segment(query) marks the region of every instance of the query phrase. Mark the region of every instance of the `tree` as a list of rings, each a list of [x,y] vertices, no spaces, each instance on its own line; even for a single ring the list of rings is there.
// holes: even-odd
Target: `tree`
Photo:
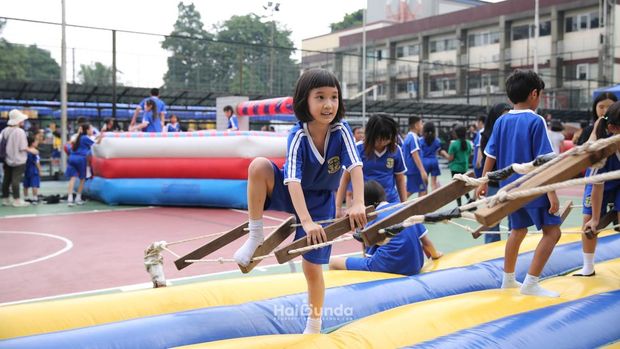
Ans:
[[[81,64],[79,74],[78,72],[78,77],[81,82],[86,85],[103,86],[108,86],[112,85],[113,81],[113,76],[112,67],[107,66],[99,62],[95,62],[90,65]]]
[[[345,15],[342,21],[330,24],[331,32],[334,32],[340,30],[347,29],[352,27],[361,26],[363,23],[363,10],[362,9]]]
[[[35,45],[28,46],[10,43],[4,39],[0,39],[0,80],[37,80],[41,81],[52,80],[57,81],[60,76],[60,68],[57,62],[51,56],[50,52],[39,48]]]
[[[172,32],[162,43],[162,47],[172,53],[168,60],[168,70],[164,77],[165,86],[176,88],[188,88],[197,89],[202,87],[209,82],[213,75],[213,70],[209,63],[213,61],[208,55],[207,49],[207,44],[213,41],[213,35],[204,30],[200,15],[193,4],[185,5],[181,2],[178,5],[178,17]]]
[[[241,16],[233,16],[218,28],[217,36],[219,55],[211,55],[217,58],[217,67],[218,81],[226,82],[228,90],[242,94],[261,94],[279,96],[291,94],[298,75],[298,69],[294,61],[290,58],[294,48],[290,36],[291,32],[287,30],[280,30],[275,22],[262,22],[260,17],[253,14]]]

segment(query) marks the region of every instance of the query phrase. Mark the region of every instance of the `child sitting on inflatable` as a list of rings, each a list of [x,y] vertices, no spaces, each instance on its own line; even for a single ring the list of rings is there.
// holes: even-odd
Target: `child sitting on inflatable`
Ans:
[[[424,263],[424,254],[420,239],[427,233],[427,229],[421,224],[417,224],[408,227],[381,246],[374,246],[367,248],[366,253],[368,257],[360,258],[362,257],[332,258],[328,267],[333,270],[357,270],[383,272],[406,275],[414,275],[419,273]],[[365,183],[364,188],[364,197],[366,206],[371,205],[375,206],[377,210],[387,208],[396,204],[386,202],[386,197],[384,189],[377,181],[372,180]],[[368,223],[369,226],[393,213],[397,208],[380,213],[374,221]]]

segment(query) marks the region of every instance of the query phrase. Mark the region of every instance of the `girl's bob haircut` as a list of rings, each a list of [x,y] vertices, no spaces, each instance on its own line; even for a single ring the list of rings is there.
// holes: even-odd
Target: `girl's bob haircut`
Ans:
[[[338,92],[338,109],[335,117],[331,124],[334,124],[340,121],[344,115],[344,106],[342,100],[341,88],[337,77],[329,71],[324,69],[309,69],[304,72],[297,81],[293,98],[293,104],[294,112],[298,120],[305,122],[313,121],[313,118],[309,111],[308,104],[308,98],[311,91],[313,89],[324,87],[335,87]]]

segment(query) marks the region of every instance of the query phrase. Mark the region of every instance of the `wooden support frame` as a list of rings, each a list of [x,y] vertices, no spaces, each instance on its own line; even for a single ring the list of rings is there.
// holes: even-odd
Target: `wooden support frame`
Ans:
[[[277,261],[281,264],[291,260],[304,253],[301,252],[289,254],[289,251],[309,246],[306,236],[301,238],[294,241],[294,242],[275,251]],[[348,215],[335,221],[324,228],[325,234],[326,232],[327,241],[331,241],[344,234],[352,230]],[[374,207],[370,206],[366,208],[366,215],[374,211]]]
[[[582,171],[603,159],[608,157],[617,151],[620,142],[610,144],[603,148],[594,152],[568,156],[557,163],[527,180],[514,190],[530,189],[571,179],[580,174]],[[503,218],[520,208],[540,195],[534,195],[517,199],[498,204],[490,208],[483,207],[478,209],[475,213],[476,218],[481,225],[490,226],[496,225]]]
[[[594,233],[589,230],[585,232],[584,233],[588,239],[592,239],[596,236],[597,236],[599,231],[603,230],[605,228],[614,221],[618,214],[618,212],[613,210],[610,210],[601,218],[597,227],[597,231],[598,232]]]
[[[572,201],[568,200],[565,204],[560,214],[561,219],[563,223],[570,213],[572,209]],[[483,226],[478,227],[473,233],[472,231],[472,236],[475,240],[476,239],[482,235],[481,232],[484,231],[488,231],[489,227]]]
[[[445,185],[425,196],[417,199],[413,201],[408,205],[402,208],[393,214],[362,230],[361,234],[366,246],[372,246],[385,239],[385,234],[379,234],[379,230],[402,222],[407,218],[414,215],[419,215],[435,211],[468,192],[472,191],[476,187],[468,186],[463,181],[457,180],[452,180],[449,184]],[[466,172],[467,176],[473,177],[473,171]]]
[[[282,223],[264,240],[263,244],[258,247],[252,257],[252,258],[269,254],[276,248],[293,233],[296,231],[295,227],[290,226],[296,223],[296,218],[292,216]],[[252,261],[246,266],[239,265],[240,270],[245,274],[250,272],[255,266],[259,264],[262,260]]]
[[[234,228],[225,234],[220,236],[195,250],[181,257],[174,262],[177,270],[181,270],[190,265],[186,260],[196,260],[201,259],[210,254],[218,250],[249,233],[244,229],[248,228],[248,221]]]

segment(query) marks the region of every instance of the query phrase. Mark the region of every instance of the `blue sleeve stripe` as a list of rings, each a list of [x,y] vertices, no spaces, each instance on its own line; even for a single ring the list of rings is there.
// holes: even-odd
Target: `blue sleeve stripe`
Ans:
[[[298,149],[300,146],[303,131],[299,130],[295,135],[292,142],[290,147],[288,150],[288,157],[287,161],[288,163],[287,169],[286,178],[296,178],[297,170],[296,168],[297,162]]]

